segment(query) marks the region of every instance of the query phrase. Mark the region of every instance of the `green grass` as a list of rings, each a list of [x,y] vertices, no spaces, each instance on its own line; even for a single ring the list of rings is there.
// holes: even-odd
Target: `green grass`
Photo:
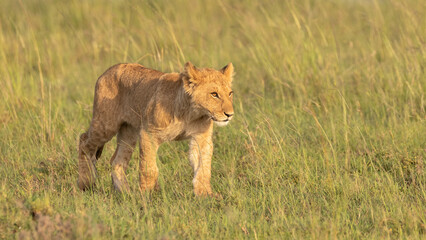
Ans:
[[[421,0],[357,1],[353,0],[301,1],[207,1],[65,1],[5,0],[0,10],[0,238],[54,238],[243,239],[374,239],[381,238],[426,239],[426,120],[425,108],[426,72],[426,2]],[[212,183],[215,190],[223,195],[223,200],[195,198],[192,191],[192,172],[186,156],[187,146],[185,142],[165,144],[159,149],[160,189],[152,194],[142,194],[137,190],[138,154],[134,153],[128,173],[133,193],[123,197],[112,190],[109,163],[115,144],[108,144],[98,164],[99,182],[94,191],[82,192],[77,189],[77,138],[89,125],[95,80],[110,66],[120,62],[135,62],[164,71],[180,71],[187,60],[198,66],[219,68],[232,61],[237,73],[234,82],[236,116],[230,126],[215,129]]]

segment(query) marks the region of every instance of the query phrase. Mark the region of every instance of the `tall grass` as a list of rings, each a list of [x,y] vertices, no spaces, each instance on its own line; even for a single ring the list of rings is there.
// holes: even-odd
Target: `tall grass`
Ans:
[[[374,238],[426,238],[426,178],[425,174],[426,144],[425,101],[426,67],[426,3],[420,0],[358,1],[351,0],[301,1],[142,1],[19,1],[5,0],[0,9],[0,92],[0,238],[164,238],[224,238],[228,239],[329,238],[345,239]],[[215,190],[223,195],[223,200],[195,198],[192,192],[192,174],[186,155],[187,143],[172,143],[161,146],[157,160],[160,170],[160,189],[150,194],[141,194],[137,189],[138,154],[134,153],[128,172],[133,194],[121,196],[112,190],[109,163],[115,144],[108,144],[98,166],[100,177],[97,187],[91,192],[80,192],[77,187],[77,138],[89,125],[95,80],[110,66],[119,62],[135,62],[164,71],[180,71],[187,60],[198,66],[219,68],[232,61],[237,72],[234,84],[236,117],[228,127],[215,129],[212,183]]]

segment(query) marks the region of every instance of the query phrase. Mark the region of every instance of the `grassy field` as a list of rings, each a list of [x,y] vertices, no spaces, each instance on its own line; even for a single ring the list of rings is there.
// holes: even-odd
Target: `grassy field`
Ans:
[[[421,0],[350,0],[224,1],[69,1],[3,0],[0,12],[0,238],[39,239],[59,238],[100,239],[110,238],[187,239],[370,239],[384,238],[426,239],[426,98],[426,2]],[[222,200],[196,198],[192,191],[192,170],[187,159],[187,142],[175,142],[161,146],[157,161],[160,169],[159,190],[149,194],[141,194],[138,189],[138,154],[134,152],[128,172],[132,193],[128,196],[121,196],[112,190],[109,159],[115,148],[115,140],[107,145],[98,164],[99,182],[93,191],[81,192],[77,187],[77,138],[90,124],[95,79],[111,65],[121,62],[135,62],[164,71],[180,71],[187,60],[198,66],[219,68],[232,61],[237,72],[234,83],[236,117],[226,128],[215,128],[212,187],[223,196]]]

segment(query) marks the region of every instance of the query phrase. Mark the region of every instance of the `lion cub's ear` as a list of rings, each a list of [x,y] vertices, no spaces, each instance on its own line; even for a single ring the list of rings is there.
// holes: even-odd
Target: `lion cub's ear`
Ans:
[[[183,80],[185,91],[191,95],[194,89],[194,87],[200,79],[198,75],[198,71],[197,69],[192,63],[188,62],[185,65],[184,69],[181,73],[181,79]]]
[[[188,81],[190,81],[192,83],[196,83],[199,79],[198,74],[198,70],[191,62],[187,62],[185,65],[183,73],[183,75],[185,75]]]
[[[232,81],[234,73],[234,68],[232,63],[230,63],[224,67],[220,70],[224,75]]]

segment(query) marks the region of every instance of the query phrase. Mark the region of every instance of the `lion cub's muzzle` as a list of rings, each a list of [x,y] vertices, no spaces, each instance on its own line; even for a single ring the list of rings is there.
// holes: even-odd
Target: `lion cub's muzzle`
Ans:
[[[232,112],[224,112],[224,114],[226,117],[226,118],[222,120],[223,119],[218,119],[214,117],[212,117],[212,119],[218,127],[219,126],[226,126],[233,117],[234,113]]]

